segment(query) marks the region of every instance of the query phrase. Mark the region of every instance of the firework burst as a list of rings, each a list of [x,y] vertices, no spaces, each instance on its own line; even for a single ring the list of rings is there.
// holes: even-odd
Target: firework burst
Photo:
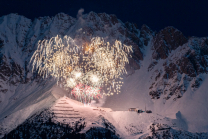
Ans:
[[[75,96],[76,99],[86,104],[90,103],[92,101],[90,100],[97,99],[98,99],[102,97],[100,93],[100,88],[98,87],[94,87],[86,85],[80,83],[76,85],[71,92],[71,94]]]
[[[33,70],[38,70],[38,72],[44,78],[48,76],[52,76],[56,78],[58,84],[62,84],[66,90],[69,88],[73,89],[71,93],[80,101],[90,102],[91,99],[99,99],[103,95],[112,95],[115,93],[119,93],[123,82],[121,81],[122,79],[120,76],[126,72],[125,65],[129,62],[128,59],[131,55],[132,50],[132,46],[127,46],[116,40],[112,45],[108,42],[105,43],[104,39],[99,37],[92,38],[90,43],[80,46],[77,45],[73,39],[67,36],[61,37],[57,36],[47,40],[39,41],[37,50],[36,50],[31,59]],[[104,92],[101,96],[100,92],[102,87],[107,93]]]

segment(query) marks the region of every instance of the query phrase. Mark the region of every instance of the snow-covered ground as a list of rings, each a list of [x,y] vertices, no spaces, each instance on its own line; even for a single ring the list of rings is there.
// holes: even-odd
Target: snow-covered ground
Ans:
[[[116,111],[124,111],[131,107],[135,107],[144,110],[145,108],[151,110],[155,113],[174,119],[180,120],[183,124],[183,129],[192,132],[208,132],[208,122],[207,118],[208,114],[208,102],[207,104],[208,96],[207,90],[208,78],[208,74],[201,74],[200,76],[203,80],[203,82],[198,90],[194,91],[191,88],[191,84],[189,84],[187,91],[182,95],[184,96],[176,101],[172,99],[166,100],[161,97],[155,100],[150,98],[149,93],[149,88],[154,80],[154,70],[148,72],[148,67],[152,61],[151,55],[152,53],[151,47],[151,43],[147,47],[144,53],[146,58],[141,62],[141,68],[135,71],[135,73],[124,78],[124,83],[121,89],[121,94],[111,96],[107,98],[103,106],[103,107],[107,107],[111,108]],[[154,68],[158,70],[164,70],[164,65],[163,67],[164,60],[160,60]],[[173,83],[170,79],[170,84]]]
[[[206,74],[201,75],[204,80],[199,89],[194,92],[190,86],[187,91],[183,96],[183,97],[175,101],[170,99],[164,103],[165,100],[163,98],[156,100],[152,100],[148,94],[151,81],[149,77],[153,74],[147,72],[147,70],[142,69],[135,72],[135,74],[131,75],[124,79],[124,84],[122,87],[120,94],[111,96],[107,98],[105,104],[102,106],[111,108],[114,110],[126,110],[129,108],[134,107],[139,108],[144,110],[146,104],[146,108],[151,110],[155,113],[172,118],[180,118],[184,122],[185,130],[196,132],[208,132],[208,119],[207,121],[208,109],[207,104],[208,96],[207,89],[208,79]],[[181,113],[180,117],[175,116],[178,112]],[[157,65],[158,67],[161,65]]]
[[[65,124],[74,122],[82,117],[86,123],[86,127],[80,132],[84,133],[93,127],[104,127],[102,120],[100,119],[101,115],[103,118],[108,120],[115,128],[116,133],[120,135],[120,137],[125,138],[137,138],[145,135],[149,135],[150,131],[149,126],[153,123],[157,123],[164,124],[168,125],[168,127],[178,128],[182,128],[179,126],[177,127],[177,120],[168,118],[154,113],[139,113],[126,110],[127,111],[115,111],[111,110],[113,109],[100,107],[86,106],[81,103],[71,99],[67,97],[62,97],[56,101],[54,105],[51,109],[55,114],[55,116],[52,120],[55,122],[65,123]]]
[[[159,131],[162,130],[169,130],[170,128],[173,130],[181,130],[183,131],[186,126],[181,119],[173,119],[160,115],[156,113],[140,113],[128,111],[128,109],[121,111],[115,111],[110,108],[99,107],[95,106],[91,106],[85,105],[68,97],[68,93],[61,89],[62,88],[54,87],[44,95],[50,95],[46,97],[42,97],[41,101],[35,104],[30,104],[28,101],[23,103],[26,105],[21,109],[18,110],[4,118],[1,119],[1,128],[7,128],[5,132],[2,132],[2,134],[12,130],[14,128],[32,115],[35,111],[39,110],[46,108],[50,108],[50,110],[55,115],[52,120],[55,123],[71,124],[82,119],[86,123],[86,127],[79,133],[85,133],[93,127],[100,127],[105,128],[105,122],[112,124],[112,130],[122,138],[135,138],[151,136],[152,132],[151,128],[152,124],[158,125],[162,125],[161,128],[155,129]],[[178,117],[181,117],[180,113],[178,113]]]

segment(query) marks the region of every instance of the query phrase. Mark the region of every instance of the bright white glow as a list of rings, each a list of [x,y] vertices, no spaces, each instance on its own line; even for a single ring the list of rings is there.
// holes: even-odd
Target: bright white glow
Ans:
[[[92,75],[91,77],[91,81],[96,83],[97,81],[98,83],[99,79],[96,75]]]
[[[69,78],[68,80],[67,78],[67,85],[71,88],[75,87],[76,86],[76,82],[75,81],[73,78]]]
[[[81,77],[82,72],[81,74],[81,72],[76,72],[75,74],[75,78],[77,78]]]

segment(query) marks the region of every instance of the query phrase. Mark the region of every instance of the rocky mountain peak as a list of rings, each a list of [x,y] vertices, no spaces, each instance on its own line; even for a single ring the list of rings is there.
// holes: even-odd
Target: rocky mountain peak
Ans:
[[[99,22],[99,16],[96,14],[98,13],[96,13],[92,11],[91,12],[90,11],[84,19],[88,21],[97,22]]]
[[[116,16],[117,15],[112,14],[111,13],[110,18],[113,25],[114,25],[120,22],[118,20]]]
[[[164,96],[164,99],[168,100],[172,97],[176,100],[182,97],[184,93],[186,93],[190,85],[192,91],[196,91],[201,85],[204,79],[200,76],[205,73],[207,74],[208,72],[208,59],[207,55],[208,55],[207,51],[208,47],[207,39],[206,37],[202,38],[199,38],[193,37],[188,40],[188,42],[176,48],[176,49],[169,53],[168,57],[163,61],[161,61],[157,62],[163,64],[164,71],[162,68],[159,72],[157,68],[155,68],[155,73],[154,71],[155,77],[155,81],[153,81],[152,85],[150,88],[150,95],[151,95],[153,99],[158,99],[162,96]]]
[[[153,47],[154,51],[153,56],[154,59],[166,59],[173,49],[174,50],[180,46],[181,46],[187,42],[188,41],[186,37],[182,34],[182,32],[177,29],[173,27],[170,26],[163,29],[158,33],[156,35],[154,38],[154,43]]]
[[[141,28],[140,35],[142,39],[143,37],[144,43],[144,45],[147,46],[149,41],[150,41],[151,37],[153,37],[155,33],[146,25],[144,23]]]
[[[147,25],[143,24],[141,28],[141,33],[144,34],[152,35],[154,33]]]
[[[133,33],[138,34],[138,36],[140,32],[138,27],[137,24],[128,22],[126,22],[125,25],[127,29]]]

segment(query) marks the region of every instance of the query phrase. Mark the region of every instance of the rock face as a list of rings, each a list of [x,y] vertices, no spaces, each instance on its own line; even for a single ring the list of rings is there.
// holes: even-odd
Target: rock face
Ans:
[[[187,41],[186,37],[178,30],[172,27],[166,27],[166,28],[160,31],[154,38],[153,49],[154,49],[153,58],[156,59],[166,59],[171,51],[176,49],[177,47],[182,45],[186,43]]]
[[[152,77],[153,78],[154,78],[153,82],[150,88],[150,92],[149,93],[153,100],[154,99],[159,99],[161,94],[164,94],[164,99],[168,100],[169,99],[173,96],[174,101],[175,100],[182,97],[185,92],[187,91],[189,85],[193,91],[194,91],[198,89],[203,81],[202,77],[201,76],[202,74],[207,73],[207,60],[208,38],[190,38],[188,42],[185,44],[176,48],[174,52],[170,53],[168,57],[165,60],[161,61],[155,61],[155,63],[159,63],[163,65],[163,69],[155,69],[154,73]]]

